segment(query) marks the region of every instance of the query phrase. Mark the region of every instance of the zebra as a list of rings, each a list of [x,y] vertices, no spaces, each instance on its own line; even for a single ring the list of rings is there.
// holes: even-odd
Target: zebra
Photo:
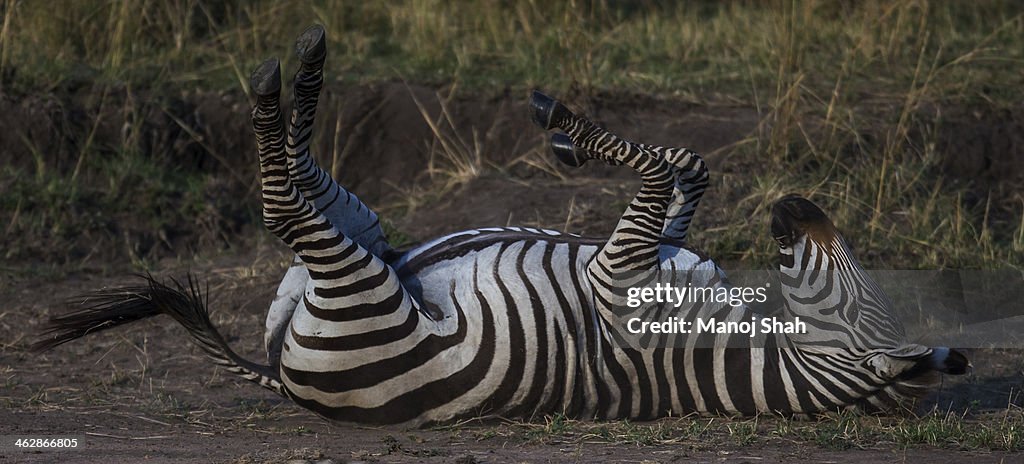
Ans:
[[[782,199],[773,208],[772,232],[779,244],[787,318],[804,317],[821,331],[809,336],[724,334],[681,337],[673,347],[630,344],[623,332],[628,288],[660,281],[712,288],[728,288],[724,272],[709,257],[687,244],[688,227],[708,181],[707,166],[695,151],[629,142],[569,110],[564,104],[536,91],[531,98],[532,120],[545,130],[556,130],[550,145],[558,159],[575,167],[593,159],[637,171],[643,183],[608,238],[594,239],[542,229],[518,227],[483,228],[454,233],[399,252],[388,245],[377,215],[317,166],[308,148],[326,54],[324,29],[314,25],[300,36],[295,47],[301,63],[294,82],[294,106],[286,125],[280,102],[280,63],[267,59],[252,73],[251,86],[257,98],[252,117],[259,158],[264,225],[296,254],[296,264],[289,268],[268,313],[266,339],[268,365],[249,361],[234,353],[209,319],[206,299],[194,279],[162,283],[151,277],[140,285],[97,291],[75,312],[53,318],[34,349],[45,350],[86,335],[163,313],[172,316],[217,364],[333,422],[416,427],[475,418],[530,418],[554,414],[583,419],[649,419],[690,413],[736,415],[771,413],[802,415],[852,408],[894,410],[930,389],[940,373],[963,374],[970,365],[958,351],[907,343],[885,296],[861,268],[827,216],[810,201],[796,196]],[[707,302],[680,308],[681,317],[736,321],[755,320],[760,316],[742,304]]]

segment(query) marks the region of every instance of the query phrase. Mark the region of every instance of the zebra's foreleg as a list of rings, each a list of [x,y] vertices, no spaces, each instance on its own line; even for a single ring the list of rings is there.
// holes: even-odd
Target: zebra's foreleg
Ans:
[[[686,148],[664,147],[638,143],[634,145],[652,156],[664,159],[668,164],[675,183],[671,200],[667,209],[666,218],[662,231],[662,237],[685,242],[690,222],[708,184],[709,176],[706,164],[698,153]],[[565,164],[576,167],[583,165],[589,159],[600,158],[612,165],[620,164],[619,160],[602,157],[598,154],[586,153],[586,149],[576,144],[570,136],[557,134],[552,136],[551,142],[552,152]],[[532,103],[534,108],[534,121],[546,129],[557,127],[558,115],[568,111],[563,105],[539,93],[535,93]]]
[[[322,26],[314,25],[302,33],[296,41],[295,48],[301,64],[294,77],[293,90],[294,105],[291,112],[286,145],[289,172],[293,182],[305,198],[320,211],[343,233],[378,257],[386,257],[392,250],[385,237],[377,215],[350,192],[343,188],[325,171],[318,166],[310,150],[314,120],[319,97],[324,81],[323,68],[326,57],[326,36]]]
[[[655,156],[661,156],[669,163],[675,182],[671,200],[667,209],[665,222],[662,232],[662,237],[685,243],[690,223],[708,184],[709,176],[707,167],[699,154],[684,148],[668,148],[639,144]],[[565,164],[576,167],[585,163],[587,159],[596,158],[596,156],[580,153],[580,149],[575,146],[569,136],[562,134],[554,134],[551,139],[551,147],[554,154]],[[611,160],[605,160],[612,164],[620,164]]]
[[[665,224],[662,233],[663,237],[680,241],[685,243],[688,235],[688,228],[709,181],[709,172],[705,162],[699,154],[686,148],[675,148],[641,144],[642,147],[658,156],[662,157],[669,163],[674,179],[674,186],[672,198],[667,209]]]
[[[554,148],[561,159],[571,161],[578,165],[591,158],[627,165],[641,174],[642,187],[625,211],[608,241],[587,268],[594,285],[602,307],[616,307],[625,300],[623,284],[628,285],[647,279],[657,270],[659,245],[668,205],[672,196],[674,181],[669,164],[663,157],[656,156],[639,145],[624,140],[584,118],[577,116],[560,103],[536,91],[531,101],[534,112],[534,121],[546,129],[559,128],[567,133],[568,139],[557,135],[553,137]]]

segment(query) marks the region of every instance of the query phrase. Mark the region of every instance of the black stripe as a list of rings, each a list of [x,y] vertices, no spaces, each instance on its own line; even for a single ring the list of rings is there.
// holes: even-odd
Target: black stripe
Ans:
[[[423,412],[446,404],[469,391],[483,379],[489,370],[495,354],[495,329],[492,308],[479,289],[478,277],[474,277],[473,289],[481,310],[481,344],[473,360],[463,369],[447,378],[433,381],[397,397],[378,407],[364,408],[355,406],[329,407],[310,399],[295,398],[296,403],[329,419],[372,424],[393,424],[411,421]],[[473,410],[462,414],[475,416],[479,411]],[[478,275],[477,266],[474,262],[474,276]]]
[[[349,351],[388,344],[402,339],[413,333],[419,322],[420,313],[410,308],[408,315],[402,324],[368,332],[335,337],[307,336],[299,334],[291,327],[292,336],[296,343],[308,349],[326,351]],[[313,306],[306,300],[305,304],[308,307]]]
[[[439,353],[464,342],[468,329],[465,313],[454,294],[455,282],[451,283],[450,297],[455,307],[458,326],[456,332],[448,336],[441,336],[431,333],[410,350],[393,357],[376,361],[347,370],[319,372],[296,370],[282,364],[282,370],[291,382],[300,385],[313,387],[323,392],[334,393],[369,387],[406,373],[418,366],[425,364]]]

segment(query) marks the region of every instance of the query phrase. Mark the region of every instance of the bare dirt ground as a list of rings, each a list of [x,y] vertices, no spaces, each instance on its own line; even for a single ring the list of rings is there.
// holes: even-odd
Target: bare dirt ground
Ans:
[[[784,462],[1024,462],[1022,455],[983,448],[965,451],[946,445],[904,447],[892,442],[842,449],[772,436],[770,419],[761,425],[754,437],[741,444],[727,436],[699,436],[637,444],[582,434],[547,433],[523,424],[472,424],[429,430],[378,429],[332,425],[282,399],[214,368],[169,318],[160,318],[89,337],[38,356],[25,350],[46,317],[64,310],[66,300],[88,290],[130,282],[130,264],[109,260],[103,250],[79,259],[79,269],[68,274],[38,271],[34,262],[15,263],[16,272],[0,274],[0,405],[0,462],[227,462],[240,463],[329,460],[333,462]],[[510,95],[486,101],[454,101],[454,125],[478,130],[492,170],[439,197],[426,197],[418,205],[413,182],[429,163],[423,141],[433,137],[409,97],[410,89],[395,83],[326,97],[321,124],[327,128],[338,116],[353,126],[339,179],[373,205],[407,213],[395,216],[396,227],[416,240],[471,227],[512,224],[543,226],[597,235],[609,232],[637,183],[627,171],[596,167],[564,179],[524,175],[515,160],[542,145],[545,139],[526,119],[525,99]],[[290,255],[265,232],[249,226],[239,229],[230,249],[159,258],[151,267],[160,276],[181,276],[190,271],[209,282],[214,321],[239,353],[250,359],[262,360],[263,316]],[[755,109],[728,107],[694,107],[610,98],[586,104],[605,124],[646,142],[670,144],[686,133],[687,144],[712,154],[756,130],[759,119]],[[1024,386],[1024,355],[1010,351],[978,351],[970,353],[976,370],[969,376],[947,379],[942,391],[929,401],[941,408],[1002,411],[1022,404],[1018,394]],[[207,141],[254,168],[243,111],[231,110],[232,117],[205,123],[228,126]],[[15,437],[78,437],[77,450],[25,450],[13,446]],[[714,173],[725,182],[756,166],[756,161],[708,156]],[[713,210],[729,207],[733,193],[706,196],[700,227],[714,228]],[[432,89],[414,88],[433,115],[438,112]],[[162,256],[152,250],[181,243],[173,236],[140,251],[144,257]]]

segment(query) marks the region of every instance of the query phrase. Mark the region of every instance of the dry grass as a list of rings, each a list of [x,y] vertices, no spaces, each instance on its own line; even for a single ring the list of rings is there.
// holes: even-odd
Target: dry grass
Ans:
[[[1024,417],[1018,408],[1010,407],[996,417],[967,419],[963,415],[936,411],[920,417],[907,418],[873,417],[847,412],[804,421],[768,416],[740,419],[692,416],[663,419],[655,422],[637,423],[626,421],[604,422],[578,421],[559,416],[547,417],[542,421],[526,422],[511,422],[503,425],[465,428],[463,424],[451,428],[463,434],[468,434],[479,440],[557,444],[575,443],[643,446],[662,445],[683,446],[698,450],[728,449],[732,447],[765,446],[779,441],[795,446],[813,446],[832,450],[889,448],[900,449],[924,446],[943,449],[1018,451],[1024,449]]]
[[[0,31],[0,84],[7,94],[48,92],[85,85],[95,86],[98,109],[76,142],[78,158],[70,166],[55,165],[29,136],[22,141],[36,160],[31,169],[5,167],[0,184],[13,193],[0,202],[8,235],[72,237],[80,230],[115,227],[98,217],[87,223],[66,211],[86,200],[108,211],[124,210],[139,197],[153,201],[143,209],[155,211],[168,195],[185,195],[174,215],[146,219],[157,230],[192,213],[211,214],[206,202],[207,174],[166,172],[166,160],[150,158],[139,145],[143,120],[129,126],[120,143],[95,139],[109,92],[176,92],[186,88],[247,90],[246,72],[264,56],[279,54],[288,70],[294,58],[280,48],[308,23],[321,23],[327,28],[331,52],[327,73],[346,83],[401,78],[417,82],[450,83],[471,93],[492,93],[505,86],[516,88],[542,87],[563,95],[588,96],[607,91],[653,93],[669,99],[755,107],[763,119],[757,131],[719,155],[759,161],[749,176],[721,178],[709,194],[737,198],[738,208],[717,215],[703,236],[700,216],[694,226],[698,243],[720,259],[758,268],[772,262],[772,249],[759,224],[749,225],[749,217],[765,217],[768,204],[783,193],[800,192],[823,204],[873,267],[1014,267],[1024,247],[1024,199],[1018,190],[980,188],[944,177],[942,163],[955,153],[939,152],[949,109],[1011,109],[1021,101],[1024,24],[1019,6],[1011,1],[979,4],[874,1],[843,5],[832,2],[714,2],[635,6],[594,0],[550,3],[416,0],[408,2],[294,1],[235,4],[197,0],[166,2],[63,2],[57,9],[45,3],[4,1]],[[437,96],[441,111],[431,112],[419,101],[420,111],[434,134],[427,170],[432,183],[404,187],[400,211],[410,211],[490,170],[509,171],[488,159],[488,134],[454,127],[447,106],[454,93]],[[567,174],[533,147],[523,147],[519,164],[559,179]],[[202,133],[192,137],[239,186],[252,186]],[[328,164],[336,173],[350,151],[341,120],[327,136],[334,141]],[[152,235],[133,245],[129,235],[126,250],[138,267],[152,261],[148,248],[167,239]],[[99,194],[85,186],[96,181],[136,189]],[[158,179],[157,188],[131,180],[139,171]],[[121,152],[121,160],[111,163],[96,150]],[[127,101],[122,113],[137,114]],[[74,259],[87,263],[91,251]],[[213,211],[212,229],[221,223]]]
[[[704,98],[710,93],[748,102],[755,96],[809,95],[828,102],[847,98],[866,88],[885,94],[905,91],[924,65],[937,71],[929,86],[944,95],[1000,101],[1021,91],[1010,86],[984,90],[989,81],[1021,82],[1013,67],[1020,64],[1021,9],[1011,1],[974,4],[872,1],[849,4],[819,1],[765,3],[761,2],[685,2],[638,6],[598,0],[542,3],[526,0],[516,2],[415,0],[406,2],[359,2],[350,0],[261,2],[235,4],[197,0],[180,0],[172,2],[65,2],[58,8],[32,2],[4,2],[0,64],[10,71],[4,82],[36,89],[52,87],[87,74],[131,84],[244,86],[246,72],[267,55],[280,54],[288,70],[294,57],[279,52],[307,23],[320,23],[326,26],[332,52],[328,72],[345,80],[391,78],[397,75],[440,82],[458,80],[474,88],[490,89],[504,85],[627,89]],[[834,110],[828,120],[837,121],[843,113]],[[779,106],[780,123],[789,111]]]

